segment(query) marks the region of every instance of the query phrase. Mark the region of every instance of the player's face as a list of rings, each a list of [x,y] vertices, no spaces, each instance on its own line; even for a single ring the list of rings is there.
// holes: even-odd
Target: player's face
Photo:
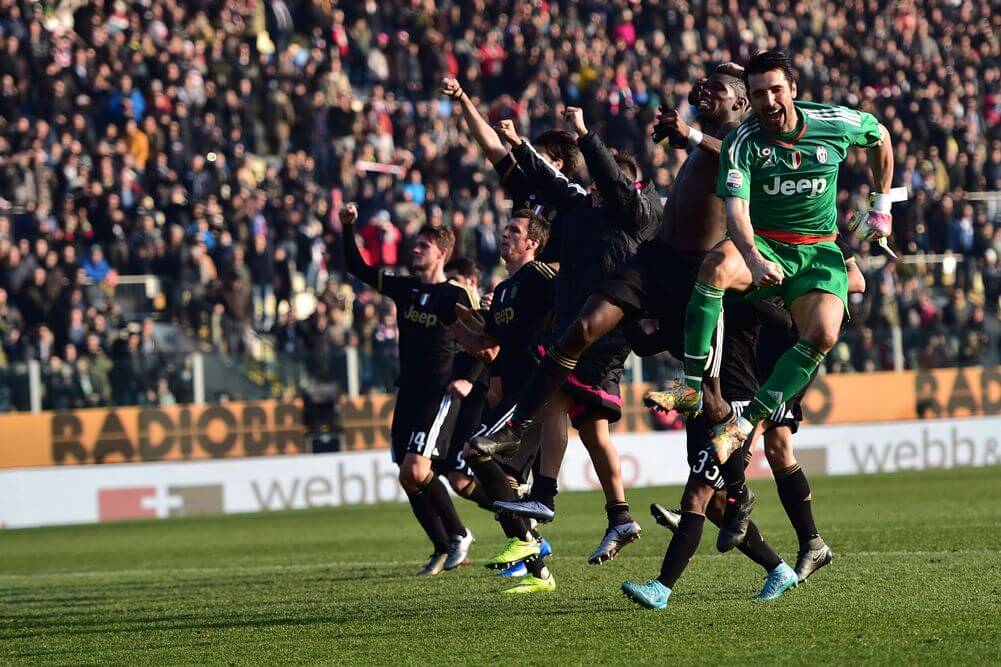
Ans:
[[[412,260],[411,264],[412,268],[419,271],[430,269],[444,261],[445,256],[441,249],[435,243],[425,236],[420,236],[417,240],[416,244],[412,252]]]
[[[697,115],[701,119],[717,118],[721,120],[727,117],[731,111],[735,110],[738,100],[733,90],[720,75],[714,74],[706,80],[699,81],[693,88],[692,96]]]
[[[503,229],[501,240],[501,256],[507,262],[516,261],[524,257],[530,251],[532,244],[528,237],[528,229],[529,221],[525,218],[515,218]]]
[[[796,86],[788,80],[782,70],[771,70],[766,72],[750,75],[748,79],[749,94],[751,106],[754,111],[759,117],[765,129],[774,132],[787,132],[795,129],[797,122],[796,112],[793,104],[796,94]]]

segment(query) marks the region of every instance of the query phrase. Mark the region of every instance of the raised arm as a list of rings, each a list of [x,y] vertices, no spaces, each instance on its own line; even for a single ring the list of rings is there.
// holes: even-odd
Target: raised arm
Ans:
[[[501,161],[509,152],[507,147],[487,121],[479,112],[472,100],[461,87],[456,79],[444,78],[441,85],[440,91],[459,104],[464,119],[474,139],[483,151],[490,162],[495,165]]]
[[[635,181],[622,171],[609,150],[595,133],[588,130],[584,122],[582,109],[575,107],[568,107],[565,112],[565,119],[577,136],[577,140],[589,172],[603,199],[612,207],[616,214],[611,217],[627,233],[637,235],[651,225],[656,225],[660,218],[662,211],[653,211],[654,201],[644,195],[636,186]]]
[[[513,121],[503,119],[497,126],[498,135],[512,148],[512,153],[529,181],[535,184],[536,194],[558,210],[564,211],[572,209],[588,197],[587,192],[582,186],[571,181],[516,132]]]
[[[381,292],[382,290],[380,270],[367,264],[360,253],[355,236],[355,225],[358,215],[356,204],[348,203],[339,212],[340,221],[343,227],[343,242],[346,267],[350,273],[372,287]]]

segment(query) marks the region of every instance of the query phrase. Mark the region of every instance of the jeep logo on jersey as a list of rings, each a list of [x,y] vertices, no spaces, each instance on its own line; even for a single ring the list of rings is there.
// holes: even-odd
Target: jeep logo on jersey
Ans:
[[[772,182],[763,186],[764,193],[770,195],[783,195],[787,196],[791,195],[807,193],[812,197],[816,197],[825,192],[827,185],[826,179],[822,178],[808,178],[784,180],[778,176],[774,176]]]
[[[404,318],[409,321],[422,325],[429,328],[436,326],[438,322],[437,314],[420,311],[412,305],[404,314]]]
[[[494,318],[495,324],[500,325],[509,324],[513,322],[515,318],[515,312],[513,307],[507,307],[496,312],[495,311]]]

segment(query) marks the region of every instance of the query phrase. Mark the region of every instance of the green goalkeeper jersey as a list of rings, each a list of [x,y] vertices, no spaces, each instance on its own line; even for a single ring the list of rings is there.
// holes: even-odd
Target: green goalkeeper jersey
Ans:
[[[790,134],[776,136],[765,133],[756,114],[749,117],[727,135],[722,144],[716,194],[723,198],[736,197],[749,200],[750,219],[755,231],[779,232],[794,242],[797,237],[825,237],[837,232],[837,212],[836,201],[838,168],[852,145],[868,148],[879,144],[882,137],[878,121],[871,114],[839,106],[796,101],[798,125]]]

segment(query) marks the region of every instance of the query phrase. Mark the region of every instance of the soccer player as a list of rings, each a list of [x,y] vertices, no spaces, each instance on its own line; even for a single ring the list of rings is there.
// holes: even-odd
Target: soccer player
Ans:
[[[598,228],[575,225],[567,228],[567,239],[573,239],[574,247],[564,251],[562,242],[563,216],[558,211],[570,200],[579,200],[586,191],[571,181],[579,165],[584,143],[601,150],[606,172],[619,171],[605,148],[595,139],[580,144],[571,133],[556,131],[545,132],[532,142],[529,163],[522,163],[478,111],[456,80],[445,78],[440,91],[458,103],[473,136],[497,170],[506,191],[519,203],[539,208],[553,223],[543,262],[564,262],[568,256],[573,258],[572,265],[578,267],[575,277],[560,280],[561,290],[580,288],[600,274],[593,270],[596,264],[605,268],[615,263],[595,256],[596,249],[615,255],[623,239],[598,240],[581,250],[581,242],[593,237],[580,231],[594,232]],[[609,530],[588,562],[599,563],[615,555],[619,548],[638,536],[637,525],[629,516],[622,489],[617,455],[609,438],[601,438],[601,424],[594,423],[594,434],[582,434],[606,495],[609,523],[622,527],[622,531]],[[593,404],[595,411],[617,418],[619,411],[614,358],[608,359],[606,350],[595,355],[596,361],[585,365],[578,374],[586,379],[572,389],[580,402]],[[539,472],[532,487],[532,494],[549,500],[549,511],[533,517],[551,521],[552,498],[556,492],[556,479],[565,449],[566,435],[559,435],[559,408],[569,405],[555,405],[544,414],[542,427],[548,452],[542,452]],[[610,205],[619,206],[634,201],[635,183],[626,179],[616,180],[614,175],[604,182],[612,188],[618,188],[626,180],[626,193],[609,190]],[[514,133],[513,123],[503,120],[500,126],[510,142],[530,146]],[[576,314],[569,294],[558,300],[565,312]],[[554,182],[559,186],[553,190],[539,187],[540,182]],[[600,365],[613,369],[612,377],[606,378],[607,372]],[[574,408],[582,418],[582,403]],[[626,215],[631,222],[635,210]],[[581,291],[585,298],[589,291]]]
[[[399,480],[408,497],[415,516],[434,546],[434,551],[419,575],[428,576],[466,564],[474,537],[461,521],[447,490],[432,468],[433,463],[447,458],[451,434],[461,403],[453,395],[450,381],[453,376],[456,344],[449,326],[455,319],[456,303],[469,308],[475,307],[466,289],[446,281],[444,266],[454,246],[454,237],[450,229],[425,226],[419,231],[410,264],[416,275],[407,277],[391,275],[366,263],[360,254],[353,230],[358,214],[355,204],[347,204],[340,212],[340,220],[344,228],[344,247],[346,266],[351,273],[397,303],[400,356],[400,373],[391,431],[392,460],[399,466]]]
[[[592,194],[567,179],[516,133],[512,121],[501,121],[497,131],[512,148],[512,152],[542,200],[553,203],[560,212],[557,225],[563,228],[557,289],[555,331],[564,331],[590,296],[604,280],[635,252],[639,244],[654,237],[660,225],[662,205],[653,187],[641,181],[634,159],[621,155],[613,156],[595,134],[586,130],[581,109],[567,108],[565,119],[573,130],[596,187]],[[631,518],[623,489],[618,458],[607,427],[621,416],[619,381],[629,349],[622,331],[617,329],[592,348],[579,365],[550,347],[542,364],[554,363],[566,369],[567,384],[556,392],[550,409],[565,411],[577,429],[593,463],[606,498],[607,531],[598,547],[587,560],[596,565],[614,557],[623,546],[639,538],[640,526]],[[565,442],[544,440],[541,469],[532,489],[532,497],[527,502],[497,503],[495,507],[545,521],[553,520],[557,475],[565,450]],[[472,447],[485,454],[504,453],[492,436],[482,436],[471,441]],[[507,456],[516,451],[520,440],[507,443]]]
[[[866,148],[877,192],[863,231],[872,241],[888,236],[891,226],[889,193],[893,169],[893,154],[887,131],[872,115],[843,107],[796,101],[796,80],[788,56],[779,51],[765,51],[751,58],[744,73],[754,114],[726,136],[721,154],[717,192],[726,202],[728,239],[715,248],[703,261],[686,315],[684,383],[672,389],[668,406],[690,415],[700,410],[704,369],[726,290],[746,292],[751,300],[780,295],[799,330],[799,341],[778,360],[774,370],[755,395],[747,410],[714,427],[713,446],[727,486],[727,506],[716,548],[729,551],[743,540],[755,498],[745,482],[743,461],[730,455],[741,449],[756,425],[804,387],[837,339],[846,308],[847,273],[842,255],[834,241],[837,234],[836,182],[839,164],[853,145]]]
[[[710,423],[703,412],[686,420],[690,468],[690,474],[683,493],[680,512],[672,512],[655,505],[650,508],[657,522],[670,528],[674,533],[666,551],[658,578],[641,584],[624,581],[620,588],[626,596],[644,607],[656,609],[666,607],[677,582],[695,553],[701,540],[705,518],[721,526],[724,512],[725,498],[723,480],[709,445]],[[719,387],[727,401],[726,409],[736,414],[745,409],[758,387],[755,348],[761,328],[788,330],[792,321],[784,309],[767,301],[728,304],[724,312],[725,341],[722,346]],[[753,521],[749,521],[746,538],[736,547],[765,570],[765,583],[755,600],[773,600],[798,583],[796,574],[764,539]],[[706,406],[722,398],[707,382],[705,396]],[[746,464],[751,460],[750,439],[741,459]],[[659,347],[651,342],[649,352],[657,352]],[[650,338],[659,337],[656,331]]]
[[[522,391],[510,425],[489,437],[482,445],[508,449],[516,446],[540,410],[563,386],[576,362],[597,341],[619,327],[623,320],[647,317],[659,319],[670,351],[680,359],[682,355],[684,308],[690,297],[698,268],[706,252],[719,243],[725,233],[725,218],[722,203],[714,196],[718,154],[722,136],[738,123],[748,104],[741,69],[731,63],[719,67],[706,79],[694,85],[689,101],[695,108],[703,130],[691,129],[675,111],[663,112],[658,120],[658,128],[694,149],[680,169],[663,211],[663,224],[657,238],[640,246],[639,250],[620,270],[596,289],[573,321]],[[533,499],[552,510],[552,499],[540,496],[533,491]],[[726,412],[715,415],[722,420]]]
[[[452,327],[458,341],[470,352],[476,354],[489,363],[494,382],[499,384],[499,401],[489,409],[475,435],[500,428],[510,416],[518,390],[536,365],[534,348],[552,326],[556,271],[534,258],[543,250],[549,235],[549,226],[541,217],[526,208],[514,212],[502,235],[500,252],[510,276],[495,287],[489,312],[481,320],[461,306],[457,307],[458,320]],[[524,567],[528,576],[507,592],[516,594],[555,590],[555,580],[541,560],[549,546],[533,533],[528,519],[504,513],[497,516],[508,539],[501,551],[487,562],[487,567],[506,571],[518,565]],[[493,502],[517,500],[518,488],[530,482],[541,439],[537,439],[523,447],[513,459],[506,460],[484,455],[467,448],[464,455],[482,487]],[[566,438],[565,416],[560,415],[556,436]]]
[[[755,599],[773,600],[832,561],[833,553],[820,537],[812,516],[809,484],[792,450],[792,435],[802,418],[800,402],[806,388],[771,414],[771,422],[764,435],[766,457],[772,469],[780,499],[800,542],[796,566],[792,571],[764,541],[753,521],[749,521],[747,535],[737,548],[766,569],[765,585]],[[768,300],[746,303],[729,303],[725,310],[726,335],[722,358],[721,389],[730,400],[731,410],[738,415],[747,406],[760,385],[760,379],[769,375],[778,357],[796,343],[788,312]],[[651,512],[657,522],[675,533],[665,555],[660,576],[644,584],[624,582],[621,588],[628,597],[642,606],[658,609],[666,606],[676,583],[698,547],[704,520],[685,516],[698,506],[714,524],[720,525],[725,507],[724,481],[710,449],[706,446],[698,455],[683,496],[681,511],[668,510],[657,504],[651,505]],[[864,292],[865,281],[855,262],[849,245],[838,239],[848,270],[849,293]],[[690,440],[694,431],[702,433],[702,442],[708,443],[709,422],[701,412],[686,421]],[[742,458],[746,466],[752,456],[751,447],[763,429],[761,423],[745,444]],[[705,388],[706,403],[717,400],[714,388],[707,384]],[[647,344],[651,354],[661,350],[655,341]]]

